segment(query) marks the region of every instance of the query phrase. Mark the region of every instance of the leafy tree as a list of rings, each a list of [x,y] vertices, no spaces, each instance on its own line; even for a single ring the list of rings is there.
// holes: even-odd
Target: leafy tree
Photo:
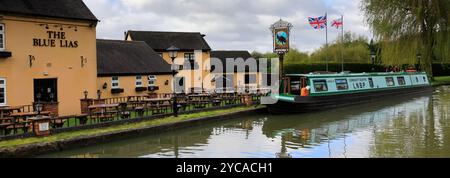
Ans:
[[[383,62],[387,64],[415,64],[420,63],[432,78],[432,67],[433,59],[442,61],[449,60],[450,52],[450,42],[448,32],[449,32],[450,0],[362,0],[361,8],[365,13],[367,22],[371,27],[378,40],[381,44]],[[420,61],[418,61],[418,54],[420,54]]]

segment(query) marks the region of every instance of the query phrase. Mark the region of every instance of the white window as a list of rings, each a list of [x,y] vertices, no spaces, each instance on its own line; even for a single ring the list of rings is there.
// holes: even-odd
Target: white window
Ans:
[[[156,86],[156,79],[157,79],[155,75],[151,75],[149,76],[148,77],[148,86]]]
[[[142,87],[142,76],[136,76],[136,87]]]
[[[2,24],[0,24],[0,50],[4,50],[5,48],[5,41],[4,37],[5,39],[5,34],[4,25]]]
[[[185,58],[185,62],[186,61],[192,62],[195,61],[195,57],[194,53],[185,53],[184,58]]]
[[[115,76],[113,77],[112,78],[112,84],[111,82],[112,89],[116,89],[119,88],[119,77]]]
[[[0,106],[2,106],[6,105],[6,80],[1,78],[0,79]]]

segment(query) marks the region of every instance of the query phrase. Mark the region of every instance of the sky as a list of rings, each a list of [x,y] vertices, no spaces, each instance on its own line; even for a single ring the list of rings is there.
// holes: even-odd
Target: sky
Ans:
[[[344,15],[344,30],[371,38],[371,32],[364,20],[364,16],[360,9],[360,0],[240,0],[83,0],[100,21],[97,27],[97,39],[124,39],[124,32],[128,30],[184,32],[199,32],[206,35],[206,39],[213,50],[242,50],[268,52],[272,52],[272,37],[269,27],[281,18],[295,25],[291,33],[291,46],[305,52],[311,52],[325,44],[325,30],[314,30],[308,23],[308,17],[324,16],[327,11],[330,26],[332,20]],[[329,41],[331,42],[337,39],[340,30],[329,27]]]

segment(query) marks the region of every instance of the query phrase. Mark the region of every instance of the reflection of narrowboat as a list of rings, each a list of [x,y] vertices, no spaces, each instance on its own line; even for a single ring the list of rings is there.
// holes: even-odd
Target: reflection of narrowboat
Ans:
[[[348,73],[332,74],[308,74],[304,75],[296,74],[287,75],[285,79],[282,81],[280,95],[271,95],[279,101],[275,104],[268,106],[269,111],[273,113],[283,114],[309,112],[314,111],[323,110],[364,103],[376,100],[381,100],[390,97],[396,97],[402,95],[416,95],[426,93],[432,93],[432,89],[426,73],[416,73],[418,72],[406,73],[366,73],[352,74]]]

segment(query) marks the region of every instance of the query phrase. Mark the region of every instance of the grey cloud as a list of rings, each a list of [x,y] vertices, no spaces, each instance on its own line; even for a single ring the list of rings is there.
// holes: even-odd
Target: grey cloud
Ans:
[[[301,50],[310,52],[318,48],[325,43],[325,33],[311,28],[308,23],[307,16],[322,16],[327,10],[331,21],[342,13],[346,16],[346,29],[359,34],[370,36],[369,30],[363,22],[363,17],[359,10],[359,0],[313,0],[194,0],[84,0],[101,22],[98,26],[98,38],[104,38],[123,39],[123,32],[127,29],[157,31],[196,31],[206,34],[206,38],[213,49],[242,49],[246,50],[271,51],[272,40],[268,27],[278,19],[282,18],[294,24],[292,39],[292,44]],[[330,29],[330,41],[335,40],[339,32],[334,29]]]

